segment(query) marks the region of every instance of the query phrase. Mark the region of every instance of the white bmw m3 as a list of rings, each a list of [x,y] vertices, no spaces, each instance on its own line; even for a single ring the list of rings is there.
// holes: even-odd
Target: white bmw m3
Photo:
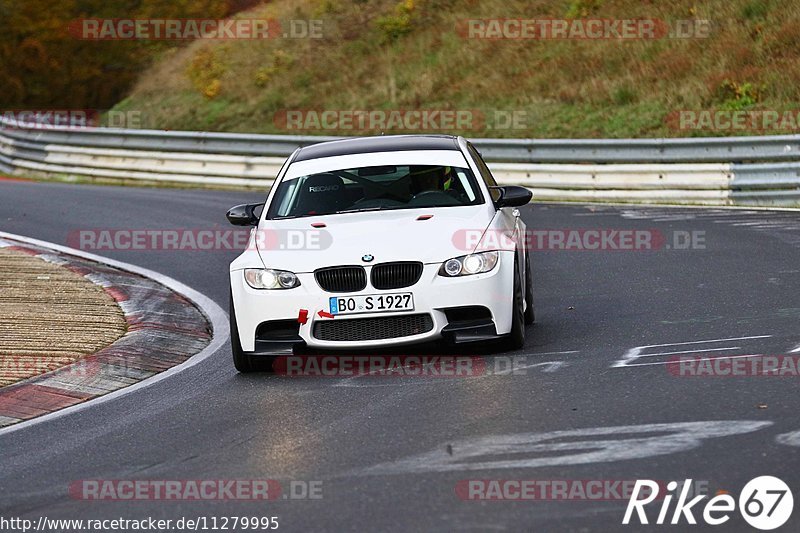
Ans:
[[[500,340],[508,350],[524,345],[525,325],[534,322],[530,261],[525,243],[526,227],[517,208],[530,202],[531,191],[517,186],[499,187],[477,150],[461,136],[406,135],[362,138],[321,143],[297,149],[284,163],[264,204],[234,206],[226,215],[233,225],[253,226],[247,250],[230,265],[231,301],[231,339],[234,364],[240,372],[254,371],[272,356],[301,352],[304,348],[340,350],[373,348],[443,340],[453,344]]]

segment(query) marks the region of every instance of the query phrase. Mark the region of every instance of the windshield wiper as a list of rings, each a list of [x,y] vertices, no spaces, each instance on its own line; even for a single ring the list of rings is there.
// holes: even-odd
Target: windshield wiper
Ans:
[[[360,212],[377,211],[385,209],[385,207],[371,207],[369,208],[359,208],[346,210],[336,211],[335,214],[352,213],[356,212]]]
[[[330,212],[321,213],[305,214],[298,215],[276,216],[269,219],[272,220],[282,220],[302,218],[306,218],[318,216],[328,216],[333,214],[350,213],[359,212],[376,211],[386,209],[385,207],[372,207],[370,208],[361,208],[346,210]]]

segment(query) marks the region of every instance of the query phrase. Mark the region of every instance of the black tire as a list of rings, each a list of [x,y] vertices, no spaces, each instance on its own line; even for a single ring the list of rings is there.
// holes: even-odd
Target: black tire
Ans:
[[[525,338],[524,309],[523,305],[524,299],[521,278],[519,271],[518,259],[515,256],[514,271],[514,280],[512,304],[512,324],[510,333],[503,339],[502,344],[503,349],[508,351],[513,350],[518,350],[524,346]]]
[[[530,262],[530,251],[526,255],[526,269],[525,282],[526,286],[525,293],[525,299],[526,307],[524,315],[524,323],[527,325],[532,325],[535,321],[535,316],[533,294],[533,285]]]

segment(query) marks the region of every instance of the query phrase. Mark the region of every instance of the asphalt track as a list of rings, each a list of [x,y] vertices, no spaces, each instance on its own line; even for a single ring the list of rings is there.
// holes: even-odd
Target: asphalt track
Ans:
[[[674,351],[712,356],[781,355],[800,348],[800,217],[799,213],[680,208],[536,205],[521,209],[532,229],[656,229],[672,246],[653,251],[540,251],[533,254],[537,324],[528,328],[526,348],[517,353],[523,363],[515,374],[451,378],[293,378],[235,373],[227,346],[199,364],[150,386],[108,402],[0,436],[0,516],[33,518],[159,518],[243,516],[279,516],[281,531],[611,531],[649,528],[620,525],[626,501],[462,501],[455,491],[458,481],[471,479],[602,480],[703,480],[712,492],[724,489],[736,495],[751,477],[776,474],[795,491],[800,487],[800,440],[790,433],[800,431],[798,377],[687,377],[672,375],[664,364]],[[64,245],[71,230],[97,228],[144,229],[227,228],[223,213],[234,204],[261,200],[265,194],[11,182],[0,182],[0,229]],[[198,479],[262,479],[322,481],[322,499],[299,501],[83,501],[69,496],[68,487],[78,479],[194,480]],[[227,266],[236,252],[99,251],[95,253],[170,275],[227,308]],[[675,250],[674,232],[704,232],[704,248]],[[753,531],[735,512],[723,530]],[[798,530],[797,510],[784,530]]]

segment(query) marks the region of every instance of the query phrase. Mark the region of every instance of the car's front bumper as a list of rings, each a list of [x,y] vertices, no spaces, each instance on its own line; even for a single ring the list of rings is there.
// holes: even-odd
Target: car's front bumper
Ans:
[[[246,284],[242,270],[235,270],[230,273],[233,300],[242,350],[251,353],[285,353],[297,344],[322,349],[355,349],[423,343],[444,338],[456,343],[484,340],[507,334],[511,329],[514,257],[513,252],[500,252],[501,256],[497,266],[489,273],[452,278],[437,275],[441,264],[425,264],[420,280],[413,286],[401,289],[380,291],[368,285],[364,290],[343,295],[324,291],[318,285],[312,273],[298,274],[301,286],[286,290],[256,290]],[[428,315],[433,326],[422,333],[371,340],[354,339],[333,341],[316,338],[315,332],[317,324],[324,321],[341,321],[371,319],[387,319],[406,315]],[[371,313],[337,316],[333,319],[318,315],[320,311],[329,312],[329,297],[336,296],[400,293],[413,292],[414,311]],[[274,339],[256,335],[260,325],[279,321],[288,324],[297,321],[304,309],[307,315],[306,324],[297,324],[295,335],[283,334]],[[445,310],[474,306],[485,307],[490,315],[483,320],[455,322],[449,320]]]

